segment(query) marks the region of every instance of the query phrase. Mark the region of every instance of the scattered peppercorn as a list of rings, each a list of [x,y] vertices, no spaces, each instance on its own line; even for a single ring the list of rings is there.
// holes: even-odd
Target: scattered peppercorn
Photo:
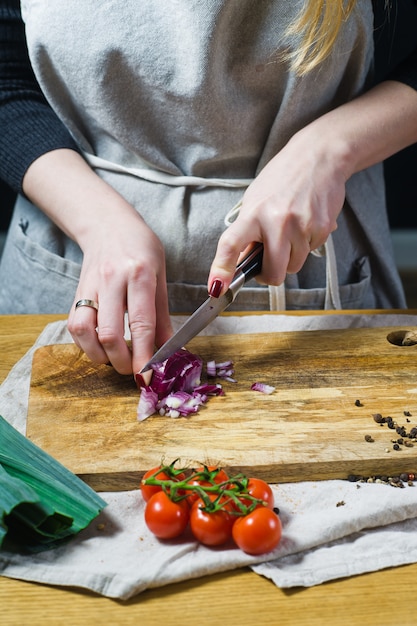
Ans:
[[[373,418],[376,423],[385,423],[386,420],[385,419],[380,413],[377,413],[373,415]]]
[[[370,442],[374,442],[374,440],[371,435],[367,434],[368,435],[365,435],[364,439],[366,440],[364,441]]]
[[[414,486],[414,479],[416,478],[415,474],[403,472],[399,475],[393,476],[382,475],[378,475],[367,477],[352,474],[348,475],[348,481],[353,482],[359,483],[378,484],[382,484],[391,486],[399,488],[403,488],[407,485],[410,486]],[[356,488],[360,488],[360,484],[356,484]]]
[[[360,407],[364,406],[363,405],[359,399],[356,399],[355,402],[355,406]]]
[[[394,443],[393,448],[393,449],[398,451],[399,449],[400,451],[400,445],[399,447],[398,443]]]

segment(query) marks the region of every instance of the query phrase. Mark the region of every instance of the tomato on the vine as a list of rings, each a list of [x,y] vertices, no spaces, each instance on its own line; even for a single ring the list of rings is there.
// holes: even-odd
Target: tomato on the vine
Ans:
[[[203,466],[205,467],[200,467],[194,471],[193,477],[187,482],[188,485],[195,486],[201,486],[205,488],[221,484],[229,480],[228,474],[221,468],[214,466]],[[186,490],[187,494],[187,500],[191,508],[195,501],[199,499],[200,495],[197,490]]]
[[[190,524],[191,530],[195,538],[203,544],[207,546],[218,546],[223,544],[230,540],[232,536],[232,530],[235,518],[225,510],[208,511],[204,510],[204,502],[199,498],[192,506],[190,516]]]
[[[145,484],[146,479],[154,475],[159,480],[169,480],[170,478],[166,472],[162,471],[162,467],[156,467],[147,471],[144,475],[141,481],[140,488],[144,499],[147,503],[151,497],[157,492],[162,491],[162,487],[159,485],[149,485]],[[157,472],[159,468],[161,471]]]
[[[229,476],[224,469],[216,466],[205,466],[197,469],[196,472],[202,472],[206,473],[207,471],[212,475],[212,479],[214,483],[219,484],[223,483],[229,480]],[[206,478],[202,476],[200,479],[204,481]]]
[[[233,538],[237,546],[246,553],[252,555],[259,555],[267,553],[273,550],[278,544],[281,538],[282,532],[282,525],[279,517],[272,509],[265,507],[258,507],[246,516],[238,517],[233,525],[232,532]]]
[[[156,493],[162,490],[162,486],[158,485],[149,485],[145,484],[146,479],[153,477],[157,478],[159,480],[171,480],[180,481],[185,478],[185,474],[181,473],[171,476],[168,472],[163,466],[159,466],[146,471],[141,481],[140,488],[145,502],[148,502],[151,497]]]
[[[269,484],[261,479],[255,478],[249,478],[247,486],[247,493],[251,496],[255,498],[264,502],[266,507],[272,509],[274,508],[274,495],[272,489]],[[243,494],[240,498],[241,501],[249,507],[252,501],[248,498],[245,499]],[[257,506],[263,506],[262,504]]]
[[[180,536],[185,530],[188,524],[190,516],[189,506],[185,500],[174,501],[162,490],[153,495],[146,504],[145,511],[145,522],[151,532],[160,539],[171,539]]]
[[[186,499],[190,507],[199,499],[200,499],[200,495],[197,490],[190,490],[186,489],[184,490],[187,495]],[[188,481],[187,480],[187,485],[198,487],[198,486],[207,487],[211,487],[211,482],[203,480],[199,478],[194,478]]]

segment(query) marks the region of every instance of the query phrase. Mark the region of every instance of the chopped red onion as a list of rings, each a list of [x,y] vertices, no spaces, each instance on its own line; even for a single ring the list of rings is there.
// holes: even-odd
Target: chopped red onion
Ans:
[[[211,360],[207,362],[206,368],[207,376],[210,377],[216,377],[217,372],[216,367],[216,362],[213,360]]]
[[[276,388],[265,383],[259,382],[254,382],[251,386],[251,390],[260,392],[266,394],[270,394],[274,392]]]
[[[213,359],[207,363],[206,369],[208,377],[216,377],[221,378],[230,382],[236,383],[237,381],[233,378],[234,372],[234,365],[232,360],[228,360],[223,362],[217,363]]]
[[[158,400],[158,395],[150,386],[142,387],[139,402],[137,411],[138,419],[141,421],[152,415],[155,411]]]
[[[187,416],[198,411],[199,407],[206,402],[209,396],[224,394],[221,384],[201,384],[201,377],[203,361],[200,357],[182,348],[163,362],[152,366],[153,373],[150,385],[144,385],[142,376],[136,376],[136,382],[141,390],[141,394],[138,406],[138,420],[141,421],[157,412],[160,414],[175,418],[182,416]]]

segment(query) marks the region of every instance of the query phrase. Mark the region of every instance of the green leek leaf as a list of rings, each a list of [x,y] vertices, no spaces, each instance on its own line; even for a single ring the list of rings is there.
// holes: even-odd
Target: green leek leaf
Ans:
[[[80,479],[52,457],[21,434],[0,416],[0,549],[6,538],[10,539],[16,544],[33,551],[55,546],[87,527],[106,505],[105,501],[94,491]]]

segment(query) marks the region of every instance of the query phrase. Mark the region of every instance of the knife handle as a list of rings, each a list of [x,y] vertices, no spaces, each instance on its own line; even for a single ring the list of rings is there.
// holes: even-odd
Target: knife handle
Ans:
[[[262,267],[263,251],[263,244],[257,243],[249,253],[238,265],[233,279],[229,287],[233,295],[233,300],[237,294],[245,283],[260,273]]]

